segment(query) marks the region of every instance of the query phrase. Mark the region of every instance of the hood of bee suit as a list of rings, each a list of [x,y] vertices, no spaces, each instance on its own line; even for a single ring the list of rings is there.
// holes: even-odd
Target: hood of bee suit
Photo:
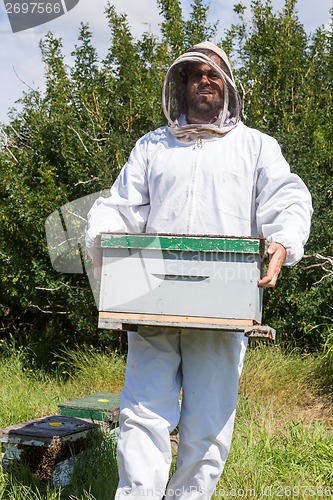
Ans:
[[[170,67],[166,75],[163,88],[162,101],[163,111],[167,119],[170,133],[178,138],[187,141],[194,141],[201,138],[202,139],[212,138],[226,134],[240,122],[242,104],[238,91],[236,87],[230,64],[225,52],[214,44],[209,42],[203,42],[196,45],[177,58]],[[218,74],[223,82],[223,103],[219,114],[213,123],[193,124],[188,124],[186,118],[187,105],[186,100],[186,93],[187,73],[190,67],[198,64],[206,64],[210,66],[214,72]],[[225,69],[223,69],[214,62],[211,58],[199,51],[203,49],[208,49],[221,58],[224,63]]]

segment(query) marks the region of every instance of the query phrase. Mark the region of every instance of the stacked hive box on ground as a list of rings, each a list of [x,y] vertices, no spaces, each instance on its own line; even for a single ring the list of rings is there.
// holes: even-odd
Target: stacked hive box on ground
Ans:
[[[120,395],[113,393],[109,393],[99,392],[80,398],[61,403],[58,406],[60,415],[71,417],[76,417],[90,420],[97,423],[105,423],[109,428],[117,428],[119,417],[119,413]]]
[[[65,486],[70,484],[74,467],[74,457],[78,458],[82,452],[91,446],[93,439],[93,435],[99,426],[77,418],[55,415],[16,424],[0,430],[0,440],[2,448],[2,464],[6,469],[15,461],[20,461],[29,467],[36,478],[42,481],[51,481],[57,486]]]
[[[83,454],[94,442],[95,433],[103,427],[116,438],[118,433],[119,407],[120,396],[113,393],[104,393],[100,392],[59,404],[59,415],[54,415],[19,423],[0,430],[0,441],[2,449],[2,464],[5,469],[9,468],[12,463],[19,461],[28,466],[36,478],[42,481],[51,481],[54,485],[63,487],[71,483],[75,463],[83,458]]]

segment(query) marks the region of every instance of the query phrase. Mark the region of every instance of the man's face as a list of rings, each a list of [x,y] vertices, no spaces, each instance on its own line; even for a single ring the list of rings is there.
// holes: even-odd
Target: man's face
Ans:
[[[186,88],[186,96],[188,109],[187,116],[188,123],[211,123],[218,115],[223,106],[223,82],[219,75],[207,64],[194,64],[189,73]],[[217,65],[220,65],[220,58],[216,55],[212,55],[211,58]]]

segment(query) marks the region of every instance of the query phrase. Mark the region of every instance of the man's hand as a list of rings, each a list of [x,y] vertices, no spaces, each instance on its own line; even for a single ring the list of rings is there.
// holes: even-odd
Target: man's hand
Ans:
[[[286,249],[282,244],[278,243],[271,243],[267,250],[270,257],[268,268],[265,276],[260,280],[259,279],[258,285],[263,288],[274,287],[276,283],[283,263],[286,257]]]

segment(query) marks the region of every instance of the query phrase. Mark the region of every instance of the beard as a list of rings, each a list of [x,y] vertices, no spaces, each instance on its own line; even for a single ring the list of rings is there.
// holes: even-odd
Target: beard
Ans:
[[[188,109],[187,114],[190,119],[192,123],[209,123],[215,121],[223,107],[224,102],[223,97],[210,95],[206,97],[203,95],[199,95],[195,94],[187,97],[187,105]]]

